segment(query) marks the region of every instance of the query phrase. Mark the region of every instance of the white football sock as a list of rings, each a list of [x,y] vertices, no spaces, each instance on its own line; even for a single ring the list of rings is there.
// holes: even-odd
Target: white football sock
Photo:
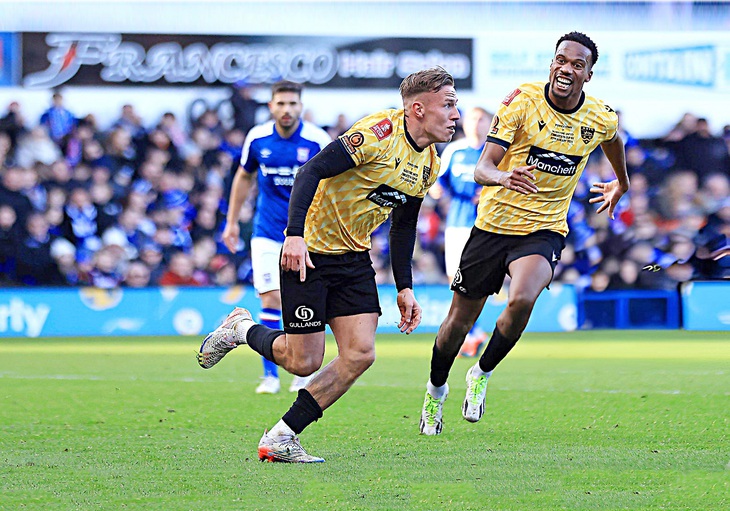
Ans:
[[[440,387],[436,387],[432,384],[430,379],[427,384],[427,390],[431,396],[437,399],[442,399],[444,395],[448,392],[448,384],[444,384],[444,385]]]
[[[294,432],[282,419],[268,432],[268,436],[274,438],[278,438],[285,437],[289,438],[295,436]]]
[[[233,329],[235,333],[236,340],[239,344],[243,344],[247,343],[247,334],[250,328],[256,324],[252,319],[245,318],[240,320],[233,325]]]
[[[478,378],[482,376],[486,376],[488,380],[491,375],[493,371],[485,372],[480,368],[479,363],[476,363],[470,370],[472,376],[476,378]]]

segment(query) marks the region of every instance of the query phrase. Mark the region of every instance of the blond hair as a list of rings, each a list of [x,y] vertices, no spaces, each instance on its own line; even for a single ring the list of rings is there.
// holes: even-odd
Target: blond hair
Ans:
[[[454,78],[443,68],[438,66],[410,74],[403,80],[400,86],[400,93],[403,100],[405,100],[419,94],[426,92],[437,92],[446,86],[454,86]]]

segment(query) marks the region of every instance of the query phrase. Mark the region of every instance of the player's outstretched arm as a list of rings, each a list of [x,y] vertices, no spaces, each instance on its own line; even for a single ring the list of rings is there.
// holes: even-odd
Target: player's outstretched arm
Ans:
[[[507,172],[502,171],[497,168],[505,153],[505,148],[497,144],[488,142],[485,146],[475,169],[474,179],[477,184],[484,186],[500,186],[524,194],[536,193],[539,191],[537,187],[534,183],[536,179],[532,172],[536,168],[535,165],[523,166],[519,167]]]
[[[226,225],[222,234],[222,238],[225,245],[234,255],[237,251],[239,242],[240,232],[238,221],[241,209],[250,192],[252,181],[252,175],[245,170],[242,166],[239,166],[233,180],[229,201],[228,211],[226,217]]]
[[[412,288],[404,288],[397,294],[397,303],[401,316],[400,322],[398,326],[401,332],[404,333],[409,334],[415,330],[421,322],[422,316],[422,309],[416,300]]]
[[[594,183],[590,190],[591,193],[596,193],[600,195],[589,200],[590,203],[602,203],[597,211],[597,215],[608,209],[609,218],[614,219],[614,211],[620,199],[629,189],[629,179],[626,165],[623,141],[617,132],[612,140],[602,143],[601,146],[606,156],[611,164],[617,179],[606,183]]]

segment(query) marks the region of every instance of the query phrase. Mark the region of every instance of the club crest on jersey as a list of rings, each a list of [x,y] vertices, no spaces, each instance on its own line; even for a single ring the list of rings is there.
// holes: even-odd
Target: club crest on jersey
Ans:
[[[393,125],[389,119],[384,119],[379,122],[370,128],[373,132],[378,140],[381,141],[391,135],[393,130]]]
[[[522,91],[518,88],[519,89],[516,89],[506,96],[502,102],[505,106],[509,106],[510,104]]]
[[[586,126],[581,126],[580,132],[581,136],[581,138],[585,144],[587,144],[593,139],[595,132],[595,128],[590,127]]]
[[[309,158],[310,152],[309,148],[305,147],[298,147],[297,150],[297,161],[301,163],[303,163],[307,162]]]

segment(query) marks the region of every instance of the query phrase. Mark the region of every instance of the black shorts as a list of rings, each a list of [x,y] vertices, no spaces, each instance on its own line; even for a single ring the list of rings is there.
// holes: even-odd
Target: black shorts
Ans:
[[[472,299],[479,299],[498,292],[503,284],[505,276],[509,273],[508,267],[511,262],[527,255],[538,254],[546,258],[554,271],[565,244],[565,237],[552,231],[542,230],[525,235],[506,235],[487,232],[474,227],[462,253],[459,266],[451,286],[452,290]]]
[[[282,316],[285,332],[299,334],[323,331],[327,322],[331,319],[337,317],[376,312],[381,314],[375,276],[369,252],[350,252],[338,255],[327,255],[309,252],[314,269],[307,268],[306,281],[301,283],[299,271],[280,271],[281,279]]]

